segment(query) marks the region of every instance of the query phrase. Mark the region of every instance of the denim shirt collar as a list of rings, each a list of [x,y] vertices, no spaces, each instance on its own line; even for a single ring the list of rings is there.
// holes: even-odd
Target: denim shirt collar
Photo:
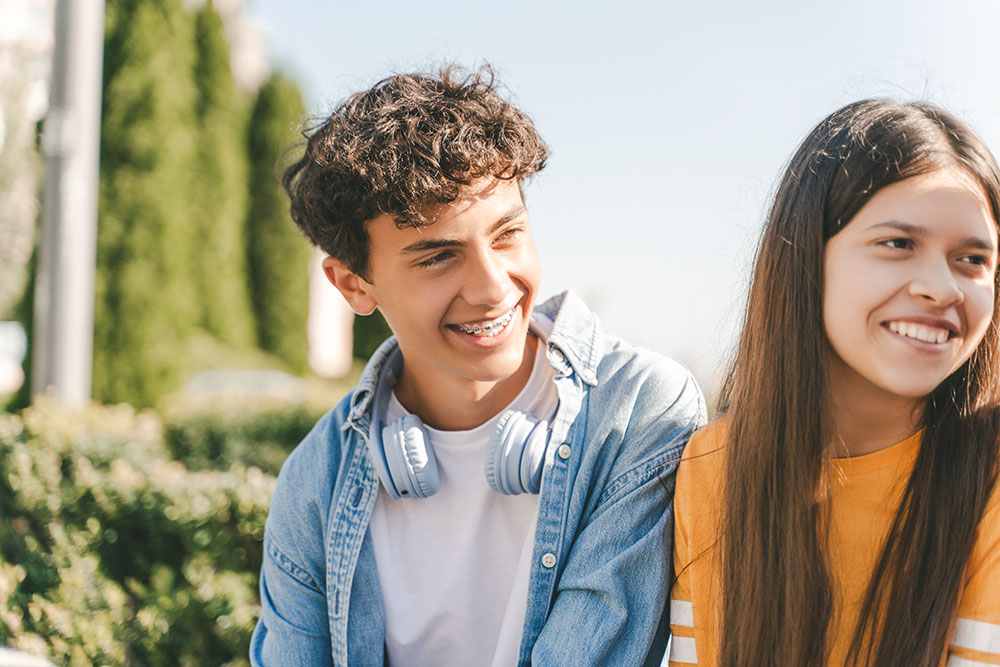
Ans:
[[[547,359],[559,375],[574,373],[586,384],[593,386],[597,384],[597,364],[601,355],[599,336],[600,330],[598,319],[574,292],[566,291],[536,306],[535,312],[553,321],[552,331],[548,340]],[[356,389],[351,398],[348,416],[342,426],[342,430],[353,428],[367,438],[372,412],[372,401],[381,369],[388,358],[398,347],[397,339],[393,335],[379,346],[366,365]]]

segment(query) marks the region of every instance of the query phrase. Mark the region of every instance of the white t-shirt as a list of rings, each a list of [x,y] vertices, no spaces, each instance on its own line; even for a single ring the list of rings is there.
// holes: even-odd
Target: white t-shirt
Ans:
[[[441,484],[436,494],[424,499],[394,499],[380,486],[369,527],[380,581],[386,618],[386,645],[388,664],[394,667],[457,665],[508,665],[516,663],[522,633],[539,496],[532,494],[509,496],[495,492],[488,486],[484,471],[485,451],[500,414],[478,427],[467,431],[442,431],[424,426],[436,454]],[[523,411],[541,418],[551,418],[558,403],[553,369],[546,359],[544,342],[538,341],[532,374],[521,392],[507,408]],[[393,393],[385,417],[386,424],[408,413]]]

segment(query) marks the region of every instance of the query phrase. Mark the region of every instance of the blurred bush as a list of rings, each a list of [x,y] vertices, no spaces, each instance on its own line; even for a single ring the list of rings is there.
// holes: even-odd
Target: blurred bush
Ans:
[[[378,309],[369,315],[355,317],[353,323],[353,354],[355,358],[366,361],[370,358],[375,351],[392,333],[391,329]]]
[[[249,638],[259,610],[257,586],[264,523],[275,477],[236,461],[236,452],[253,450],[252,439],[258,436],[277,451],[305,417],[248,419],[242,424],[198,418],[191,423],[171,423],[168,446],[159,416],[121,405],[66,412],[43,400],[18,415],[0,414],[0,607],[0,643],[47,656],[58,665],[98,665],[187,666],[247,664]],[[206,470],[192,471],[170,457],[171,447],[183,450],[183,458]],[[244,438],[226,437],[235,430]]]
[[[194,415],[186,414],[166,418],[164,429],[164,440],[171,456],[192,470],[228,470],[235,464],[255,466],[272,475],[276,475],[288,454],[309,431],[318,419],[318,414],[303,407],[295,407],[290,409],[268,408],[261,411],[232,410],[212,411]]]

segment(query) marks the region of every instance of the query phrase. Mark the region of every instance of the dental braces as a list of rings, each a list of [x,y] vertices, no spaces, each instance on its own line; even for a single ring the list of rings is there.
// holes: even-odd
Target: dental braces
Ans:
[[[513,316],[512,310],[505,315],[480,327],[480,325],[475,325],[471,326],[462,324],[455,326],[461,331],[467,334],[477,335],[483,332],[490,333],[495,329],[497,333],[507,325]],[[496,335],[495,333],[490,335]]]

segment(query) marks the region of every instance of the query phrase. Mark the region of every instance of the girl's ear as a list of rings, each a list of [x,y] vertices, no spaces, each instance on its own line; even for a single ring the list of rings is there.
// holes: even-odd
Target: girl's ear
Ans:
[[[377,304],[372,294],[372,285],[363,278],[352,271],[341,261],[329,256],[323,260],[322,266],[327,279],[338,289],[355,313],[359,315],[370,315],[376,308]]]

